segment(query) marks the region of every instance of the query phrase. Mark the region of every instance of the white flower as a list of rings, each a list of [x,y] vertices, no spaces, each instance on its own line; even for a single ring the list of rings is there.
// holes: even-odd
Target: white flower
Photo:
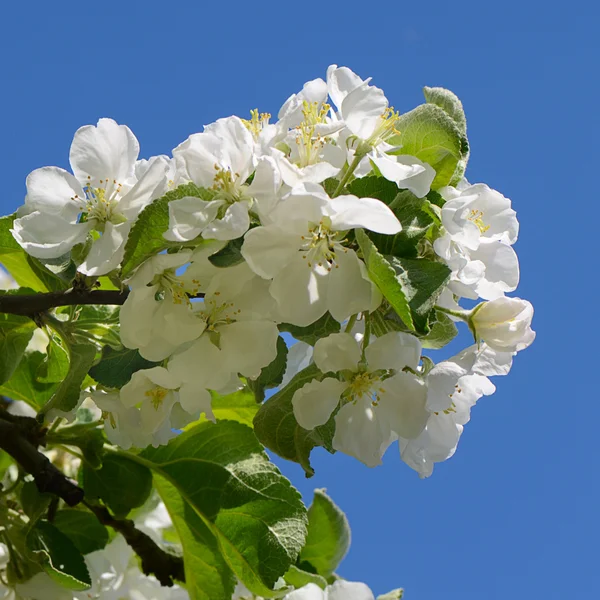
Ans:
[[[406,155],[396,156],[388,154],[395,148],[386,142],[398,133],[396,125],[400,115],[389,107],[387,99],[381,89],[369,85],[370,79],[363,80],[348,68],[331,65],[327,72],[327,83],[330,97],[338,110],[337,117],[346,124],[347,130],[340,138],[348,142],[351,147],[355,146],[354,139],[371,149],[362,159],[354,173],[358,177],[362,177],[372,172],[372,162],[376,165],[383,177],[394,182],[401,188],[408,189],[419,197],[424,197],[429,191],[435,175],[435,170],[429,165],[414,157]],[[350,156],[354,155],[354,150],[350,150]]]
[[[365,267],[354,251],[344,246],[346,230],[361,227],[382,233],[391,234],[401,231],[401,225],[388,207],[377,199],[340,196],[331,201],[320,186],[306,184],[295,189],[280,202],[271,213],[272,224],[255,228],[247,233],[241,251],[249,266],[261,277],[273,280],[269,290],[277,302],[282,320],[301,326],[307,326],[329,311],[335,319],[342,321],[351,315],[364,310],[374,310],[380,301],[379,293],[368,277]]]
[[[421,345],[416,337],[393,331],[377,339],[366,348],[364,364],[361,358],[361,347],[349,333],[333,334],[316,342],[313,357],[315,363],[323,373],[338,373],[339,379],[331,377],[311,381],[295,392],[292,401],[294,414],[301,427],[310,430],[326,423],[341,402],[341,407],[335,416],[336,430],[333,442],[333,448],[357,458],[369,466],[378,466],[385,451],[398,435],[408,438],[419,436],[429,416],[425,408],[426,396],[426,387],[422,379],[416,375],[402,370],[406,367],[416,370],[420,357]]]
[[[511,247],[518,235],[518,223],[515,212],[511,207],[510,200],[483,184],[463,186],[461,191],[450,187],[441,190],[447,200],[441,211],[442,220],[445,230],[445,234],[434,242],[434,248],[437,254],[443,258],[452,270],[450,290],[461,297],[493,299],[503,296],[505,292],[515,291],[519,281],[519,267],[517,255]]]
[[[13,235],[26,252],[38,258],[57,258],[65,254],[76,244],[85,242],[90,232],[94,232],[89,250],[79,270],[88,275],[103,275],[116,268],[121,261],[127,236],[136,217],[145,206],[160,195],[164,188],[168,164],[158,156],[140,178],[136,179],[134,172],[139,146],[136,138],[128,128],[109,119],[99,119],[97,126],[84,126],[75,133],[70,154],[70,161],[74,176],[59,167],[43,167],[32,172],[27,179],[27,195],[14,223]]]
[[[255,143],[251,133],[242,120],[237,117],[227,117],[205,127],[204,132],[192,135],[173,151],[179,173],[201,187],[213,190],[215,194],[213,200],[207,201],[192,197],[186,197],[169,202],[169,229],[165,234],[165,238],[176,241],[189,241],[200,235],[208,239],[230,240],[242,236],[251,224],[248,211],[252,208],[255,196],[264,192],[265,182],[261,180],[261,187],[254,189],[246,183],[256,166]],[[271,170],[271,189],[277,189],[277,173]]]
[[[483,341],[492,348],[501,352],[518,352],[528,347],[534,340],[536,335],[531,326],[534,310],[530,302],[517,298],[502,297],[483,303],[474,309],[470,321],[470,325],[474,329],[477,339]]]
[[[281,388],[285,387],[294,376],[311,364],[313,356],[313,346],[302,341],[298,341],[291,346],[290,346],[288,351],[286,369],[280,386]]]
[[[370,589],[364,583],[339,580],[323,590],[315,584],[311,583],[286,595],[283,600],[375,600],[374,596]]]
[[[277,352],[276,344],[279,333],[276,323],[278,319],[275,303],[268,290],[270,284],[252,272],[245,262],[232,267],[217,269],[211,266],[217,273],[210,282],[203,301],[193,303],[194,314],[203,327],[201,335],[194,341],[173,354],[169,362],[169,369],[182,381],[217,391],[232,388],[232,381],[238,382],[233,388],[240,387],[237,374],[252,378],[257,377],[262,369],[275,359]]]
[[[498,352],[486,346],[480,347],[473,345],[452,358],[437,364],[427,375],[427,408],[431,412],[425,428],[419,436],[411,440],[400,438],[399,443],[402,460],[418,472],[421,477],[427,477],[432,474],[434,463],[446,460],[454,454],[465,424],[469,421],[471,408],[481,396],[493,394],[496,389],[487,376],[507,374],[511,367],[513,354],[509,352]]]
[[[200,281],[189,277],[185,278],[177,275],[177,269],[192,260],[192,251],[183,251],[175,254],[158,254],[146,261],[129,281],[131,290],[120,312],[120,334],[122,342],[126,347],[139,349],[141,355],[148,360],[157,361],[165,359],[184,343],[196,339],[204,329],[204,324],[194,315],[188,294],[195,295],[201,290]],[[221,244],[210,244],[209,248],[201,247],[200,253],[217,251]]]

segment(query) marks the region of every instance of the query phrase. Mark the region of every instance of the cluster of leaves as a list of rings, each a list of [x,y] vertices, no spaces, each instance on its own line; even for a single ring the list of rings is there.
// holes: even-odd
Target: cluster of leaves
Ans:
[[[228,600],[238,579],[255,594],[268,598],[284,594],[274,586],[282,577],[289,586],[299,587],[311,581],[323,588],[336,578],[335,571],[350,546],[350,532],[344,515],[323,490],[316,490],[312,506],[306,510],[298,492],[268,459],[264,446],[285,459],[297,462],[311,476],[310,453],[318,445],[333,453],[334,419],[310,432],[297,424],[292,409],[293,393],[312,379],[324,377],[312,364],[264,402],[268,390],[281,386],[289,348],[280,337],[276,359],[240,392],[226,396],[213,395],[213,410],[218,422],[197,422],[165,446],[127,453],[107,449],[101,428],[81,409],[74,424],[46,431],[44,441],[50,447],[77,449],[83,461],[77,477],[88,506],[107,508],[117,520],[131,518],[157,489],[171,516],[185,564],[185,584],[192,599]],[[436,175],[430,194],[421,199],[376,175],[348,182],[347,193],[382,200],[404,226],[400,234],[388,236],[357,230],[354,243],[385,300],[371,318],[376,336],[393,330],[410,332],[420,338],[425,348],[441,348],[458,333],[452,321],[433,308],[451,273],[435,256],[431,247],[440,227],[441,187],[458,182],[465,170],[469,152],[464,115],[459,99],[445,89],[425,88],[426,103],[400,118],[397,152],[415,156],[435,167]],[[43,421],[75,410],[82,390],[92,385],[120,389],[137,370],[154,366],[134,351],[121,347],[118,330],[119,308],[114,306],[67,306],[50,313],[24,316],[0,313],[0,395],[29,404]],[[13,489],[0,495],[0,522],[7,524],[3,536],[13,551],[8,573],[9,582],[23,581],[42,569],[63,586],[77,591],[92,585],[83,556],[104,547],[112,535],[93,512],[84,507],[66,508],[51,494],[41,494],[32,480],[19,479]],[[76,255],[44,263],[25,254],[9,232],[15,216],[0,218],[0,261],[21,287],[1,295],[25,295],[65,291],[76,285],[114,291],[145,259],[174,245],[162,237],[168,226],[168,202],[189,195],[207,198],[210,193],[189,183],[153,202],[141,213],[130,234],[120,272],[91,281],[76,275]],[[279,330],[309,344],[341,327],[327,314],[308,328],[282,324]],[[223,268],[240,262],[239,241],[233,241],[210,259]],[[28,347],[38,326],[45,328],[50,340],[45,353]],[[13,460],[0,451],[0,479]],[[19,506],[20,517],[10,517],[11,502]]]

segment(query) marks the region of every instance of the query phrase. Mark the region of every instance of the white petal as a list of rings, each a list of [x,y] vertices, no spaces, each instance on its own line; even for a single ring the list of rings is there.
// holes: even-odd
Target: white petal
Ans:
[[[350,92],[343,100],[341,108],[341,114],[349,130],[360,139],[366,140],[373,134],[380,121],[383,114],[388,105],[388,102],[382,90],[376,87],[364,83]]]
[[[263,156],[258,161],[254,177],[248,191],[255,199],[259,214],[262,218],[267,215],[274,207],[279,199],[277,195],[282,183],[281,176],[275,159],[269,156]]]
[[[220,219],[214,219],[207,225],[202,234],[205,239],[210,239],[229,240],[241,237],[248,229],[250,224],[250,220],[248,212],[249,208],[247,202],[236,202],[228,207],[224,216]]]
[[[66,171],[57,167],[44,167],[33,171],[28,176],[26,181],[27,191],[25,202],[25,208],[27,213],[39,211],[45,214],[51,214],[59,216],[68,221],[74,222],[85,205],[85,194],[80,184],[75,177]]]
[[[336,372],[345,370],[356,371],[358,363],[361,358],[361,351],[359,345],[351,335],[347,333],[336,333],[320,339],[314,344],[314,361],[317,366],[323,373],[332,372]]]
[[[327,289],[327,308],[333,317],[340,322],[359,312],[373,309],[373,305],[379,298],[374,285],[368,278],[362,262],[353,250],[349,249],[345,252],[341,249],[336,251],[335,266],[328,275],[329,282]]]
[[[411,373],[399,372],[394,376],[383,381],[381,385],[384,391],[379,402],[378,409],[389,424],[391,428],[398,436],[408,439],[417,437],[423,430],[429,417],[429,413],[426,409],[427,389],[422,379]]]
[[[277,340],[279,333],[277,326],[271,321],[240,321],[221,326],[219,330],[221,337],[220,341],[223,358],[231,372],[236,372],[251,378],[257,377],[260,373],[261,369],[271,363],[277,357]]]
[[[240,252],[252,270],[258,275],[266,279],[270,279],[276,276],[298,253],[298,241],[294,241],[288,233],[273,225],[262,227],[257,227],[247,232]]]
[[[330,97],[336,107],[340,109],[344,99],[350,92],[358,87],[363,83],[362,79],[347,67],[337,67],[337,65],[331,65],[327,70],[327,84]]]
[[[312,362],[313,348],[311,345],[304,342],[298,341],[289,348],[286,369],[281,384],[282,388],[286,386],[296,374],[308,366]]]
[[[416,369],[420,361],[422,348],[420,340],[414,336],[403,332],[389,332],[370,343],[365,352],[365,356],[367,360],[370,370],[389,369],[400,370],[407,366]]]
[[[162,157],[156,157],[142,176],[136,183],[120,200],[118,206],[118,211],[125,215],[127,218],[132,220],[136,218],[140,211],[152,201],[163,194],[165,187],[165,182],[169,165],[168,161]]]
[[[431,166],[415,157],[404,155],[392,156],[378,153],[371,156],[371,159],[377,166],[384,178],[396,183],[400,189],[408,189],[419,198],[425,197],[429,191],[436,174],[435,170]]]
[[[293,591],[286,595],[283,600],[327,600],[324,591],[320,587],[313,583],[309,583],[301,588]]]
[[[402,226],[392,211],[382,201],[371,198],[359,198],[349,195],[338,197],[330,201],[328,209],[334,230],[343,230],[363,227],[372,231],[385,234],[396,234],[402,230]]]
[[[203,386],[192,383],[187,383],[182,385],[179,391],[179,400],[182,407],[186,412],[192,415],[200,413],[204,413],[209,420],[216,421],[212,409],[212,399],[211,395]]]
[[[292,404],[295,418],[300,426],[307,430],[311,430],[326,423],[337,406],[340,400],[341,395],[347,387],[346,383],[328,377],[320,381],[314,380],[306,384],[295,392],[292,399]]]
[[[172,241],[189,241],[199,236],[206,227],[211,222],[216,218],[219,209],[224,203],[220,200],[207,202],[195,197],[183,197],[183,198],[171,201],[169,204],[169,229],[164,234],[165,238]]]
[[[339,580],[327,588],[327,600],[375,600],[372,592],[366,584],[359,582],[354,582]]]
[[[308,267],[307,260],[303,259],[301,253],[298,252],[274,278],[270,288],[270,292],[277,302],[280,316],[283,321],[300,326],[308,326],[324,315],[329,307],[327,294],[328,282],[328,275],[326,271],[318,270],[317,266]],[[347,313],[344,318],[348,317],[351,313]]]
[[[501,296],[506,292],[511,292],[517,288],[520,276],[518,258],[513,248],[499,241],[483,241],[476,251],[471,252],[471,259],[483,262],[485,266],[484,278],[477,284],[475,290],[482,299],[492,300]]]
[[[354,402],[346,403],[335,416],[336,429],[332,445],[337,450],[354,457],[370,467],[374,467],[381,464],[381,458],[389,446],[396,438],[390,427],[389,422],[382,415],[378,408],[374,407],[370,399],[359,399]]]
[[[450,408],[453,400],[453,396],[457,391],[458,380],[468,372],[458,364],[451,360],[438,363],[430,372],[427,378],[427,383],[428,387],[426,408],[431,412],[439,412]]]
[[[16,240],[27,253],[37,258],[58,258],[68,252],[74,245],[84,242],[93,224],[88,223],[71,223],[56,215],[43,213],[36,211],[14,220],[12,232]]]
[[[84,184],[98,185],[100,180],[115,180],[119,183],[124,183],[133,176],[135,163],[139,153],[139,143],[130,129],[124,125],[119,125],[112,119],[103,118],[99,120],[97,126],[88,125],[77,130],[72,143],[70,153],[70,161],[73,172],[79,181]]]
[[[104,231],[98,239],[94,240],[88,253],[84,261],[78,268],[79,271],[90,276],[94,276],[103,275],[118,267],[123,257],[126,240],[132,225],[131,221],[116,225],[107,221]]]

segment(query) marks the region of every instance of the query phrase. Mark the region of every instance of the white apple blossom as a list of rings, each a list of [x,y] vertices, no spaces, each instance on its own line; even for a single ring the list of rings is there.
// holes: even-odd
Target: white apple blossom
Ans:
[[[249,266],[261,277],[272,280],[270,291],[277,302],[282,320],[301,326],[309,325],[328,311],[340,322],[359,311],[376,309],[381,299],[378,291],[369,279],[364,265],[353,250],[346,246],[345,233],[351,228],[362,227],[376,232],[392,234],[401,231],[401,225],[389,208],[379,200],[346,195],[331,200],[320,186],[306,184],[291,191],[271,212],[272,224],[254,228],[246,234],[241,252]]]
[[[490,347],[499,352],[518,352],[528,347],[534,340],[536,335],[531,326],[534,310],[530,302],[517,298],[502,297],[484,303],[474,308],[470,320],[470,324],[473,329],[478,340],[482,340]]]
[[[512,364],[513,352],[497,352],[490,347],[473,345],[452,358],[437,364],[427,375],[427,407],[431,414],[424,429],[418,437],[410,440],[400,437],[399,442],[401,459],[419,473],[420,477],[427,477],[432,474],[434,463],[443,461],[453,456],[465,424],[470,420],[470,408],[484,395],[492,395],[496,388],[487,377],[507,374]]]
[[[168,163],[158,156],[138,180],[135,176],[135,165],[139,150],[139,143],[129,128],[110,119],[99,119],[97,126],[83,126],[75,133],[70,153],[70,162],[74,175],[59,167],[45,167],[35,170],[28,176],[25,203],[19,210],[13,226],[13,235],[26,252],[37,258],[57,258],[68,252],[74,245],[84,243],[89,239],[91,244],[83,261],[77,269],[86,275],[103,275],[116,268],[122,259],[126,239],[133,223],[140,211],[164,191]]]
[[[511,246],[516,241],[518,233],[518,222],[510,201],[498,192],[483,184],[463,186],[462,190],[447,187],[440,191],[447,200],[440,212],[445,233],[433,243],[437,254],[444,259],[452,271],[450,289],[456,294],[463,297],[493,299],[503,296],[505,292],[515,291],[519,281],[519,266],[517,256]]]
[[[395,148],[386,141],[398,134],[396,126],[400,115],[389,107],[387,99],[382,90],[369,84],[370,79],[364,80],[347,68],[331,65],[327,71],[327,83],[329,95],[337,109],[337,118],[344,122],[348,130],[342,138],[353,147],[362,144],[368,151],[362,152],[360,161],[354,173],[359,178],[372,172],[372,162],[376,165],[383,177],[394,182],[401,188],[408,189],[419,197],[424,197],[429,191],[435,175],[435,170],[429,165],[415,157],[404,155],[399,156],[390,154]],[[354,155],[355,150],[351,149],[350,156]]]
[[[257,163],[255,155],[255,142],[252,134],[242,120],[237,117],[227,117],[205,127],[204,132],[192,135],[173,151],[180,177],[191,181],[202,188],[209,188],[214,194],[211,200],[206,201],[195,197],[185,197],[169,203],[169,228],[164,237],[174,241],[189,241],[201,235],[207,239],[229,240],[242,236],[250,225],[249,213],[255,202],[259,203],[269,190],[277,190],[280,174],[275,170],[265,170],[257,184],[247,184],[247,180],[254,171]],[[270,182],[265,179],[270,175]]]
[[[323,373],[338,373],[338,378],[329,376],[311,381],[295,392],[292,401],[294,414],[301,427],[311,430],[326,423],[339,405],[339,410],[335,416],[336,429],[333,444],[334,448],[357,458],[369,466],[376,466],[388,447],[398,435],[408,438],[418,437],[425,425],[429,414],[425,407],[427,392],[423,380],[414,373],[402,371],[406,367],[416,370],[420,360],[421,344],[416,337],[399,332],[392,332],[382,336],[367,346],[362,359],[360,346],[349,333],[333,334],[316,342],[314,350],[314,362]]]

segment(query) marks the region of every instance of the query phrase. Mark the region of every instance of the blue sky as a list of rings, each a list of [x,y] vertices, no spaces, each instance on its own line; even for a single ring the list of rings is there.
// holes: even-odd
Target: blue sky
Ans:
[[[307,481],[295,464],[282,467],[307,496],[314,487],[325,487],[347,513],[353,529],[353,546],[340,571],[346,578],[365,581],[378,593],[404,585],[408,600],[586,599],[599,597],[600,572],[597,566],[600,493],[598,431],[600,400],[596,386],[598,324],[597,307],[598,277],[596,208],[598,161],[599,43],[596,28],[599,14],[590,2],[549,3],[517,2],[391,2],[384,6],[351,0],[339,3],[197,2],[43,2],[5,2],[0,11],[0,209],[9,214],[23,201],[25,176],[34,168],[53,164],[66,167],[73,131],[106,115],[130,126],[141,142],[143,156],[168,152],[186,137],[218,117],[246,113],[254,107],[276,113],[284,99],[333,63],[350,66],[363,77],[372,76],[398,110],[407,111],[422,102],[421,86],[447,86],[460,96],[466,108],[472,153],[467,175],[472,182],[486,182],[512,199],[522,227],[517,247],[523,278],[517,293],[535,304],[536,343],[517,357],[510,376],[496,379],[497,393],[477,404],[455,457],[436,468],[433,477],[421,482],[390,448],[383,467],[371,470],[341,455],[314,454],[317,476]]]

